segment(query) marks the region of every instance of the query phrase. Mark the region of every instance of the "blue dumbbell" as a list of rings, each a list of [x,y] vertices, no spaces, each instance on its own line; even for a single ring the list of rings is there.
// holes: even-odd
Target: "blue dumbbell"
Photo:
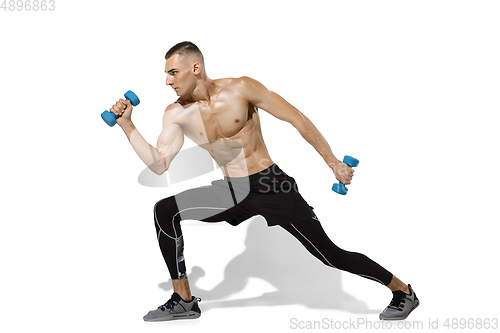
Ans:
[[[332,190],[337,193],[342,195],[346,195],[348,191],[347,187],[342,183],[341,182],[333,184]],[[351,167],[357,167],[359,163],[359,160],[350,156],[346,155],[347,156],[344,156],[343,162]]]
[[[116,119],[120,117],[119,115],[116,115],[106,110],[101,115],[102,119],[111,127],[115,125],[116,123]],[[137,106],[140,102],[140,101],[136,94],[129,90],[124,95],[126,99],[126,100],[130,100],[133,106]],[[126,110],[127,106],[125,106]]]

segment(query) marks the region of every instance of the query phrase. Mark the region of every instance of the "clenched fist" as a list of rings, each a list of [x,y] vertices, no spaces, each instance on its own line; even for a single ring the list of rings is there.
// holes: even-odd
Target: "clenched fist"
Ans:
[[[116,120],[117,124],[120,126],[124,123],[132,121],[131,120],[131,115],[133,108],[133,107],[130,100],[125,100],[121,99],[113,105],[109,110],[112,113],[119,116]]]
[[[353,177],[354,170],[348,165],[342,162],[339,162],[333,169],[334,174],[337,180],[345,185],[347,185],[351,184],[351,181]]]

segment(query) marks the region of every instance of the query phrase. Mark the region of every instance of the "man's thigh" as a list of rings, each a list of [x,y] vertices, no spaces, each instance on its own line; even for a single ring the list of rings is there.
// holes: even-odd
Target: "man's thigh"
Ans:
[[[234,206],[230,203],[224,202],[214,193],[212,186],[204,186],[179,193],[174,196],[177,206],[179,215],[181,220],[195,220],[209,222],[229,221],[233,218],[228,210]]]

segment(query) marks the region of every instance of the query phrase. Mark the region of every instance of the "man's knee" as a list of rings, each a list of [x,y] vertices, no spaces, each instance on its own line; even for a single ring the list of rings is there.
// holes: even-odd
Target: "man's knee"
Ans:
[[[174,195],[170,197],[166,198],[159,201],[155,204],[154,209],[155,224],[157,229],[161,227],[162,229],[172,227],[173,227],[173,224],[180,222],[180,218],[174,218],[179,215],[177,206]]]

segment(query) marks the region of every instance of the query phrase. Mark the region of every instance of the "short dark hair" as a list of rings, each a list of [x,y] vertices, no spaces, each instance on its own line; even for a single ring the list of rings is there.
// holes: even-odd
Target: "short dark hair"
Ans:
[[[200,59],[202,65],[204,65],[204,58],[202,53],[197,46],[193,43],[188,41],[184,41],[179,43],[175,45],[166,53],[165,58],[167,60],[171,57],[176,54],[183,55],[193,55]]]

